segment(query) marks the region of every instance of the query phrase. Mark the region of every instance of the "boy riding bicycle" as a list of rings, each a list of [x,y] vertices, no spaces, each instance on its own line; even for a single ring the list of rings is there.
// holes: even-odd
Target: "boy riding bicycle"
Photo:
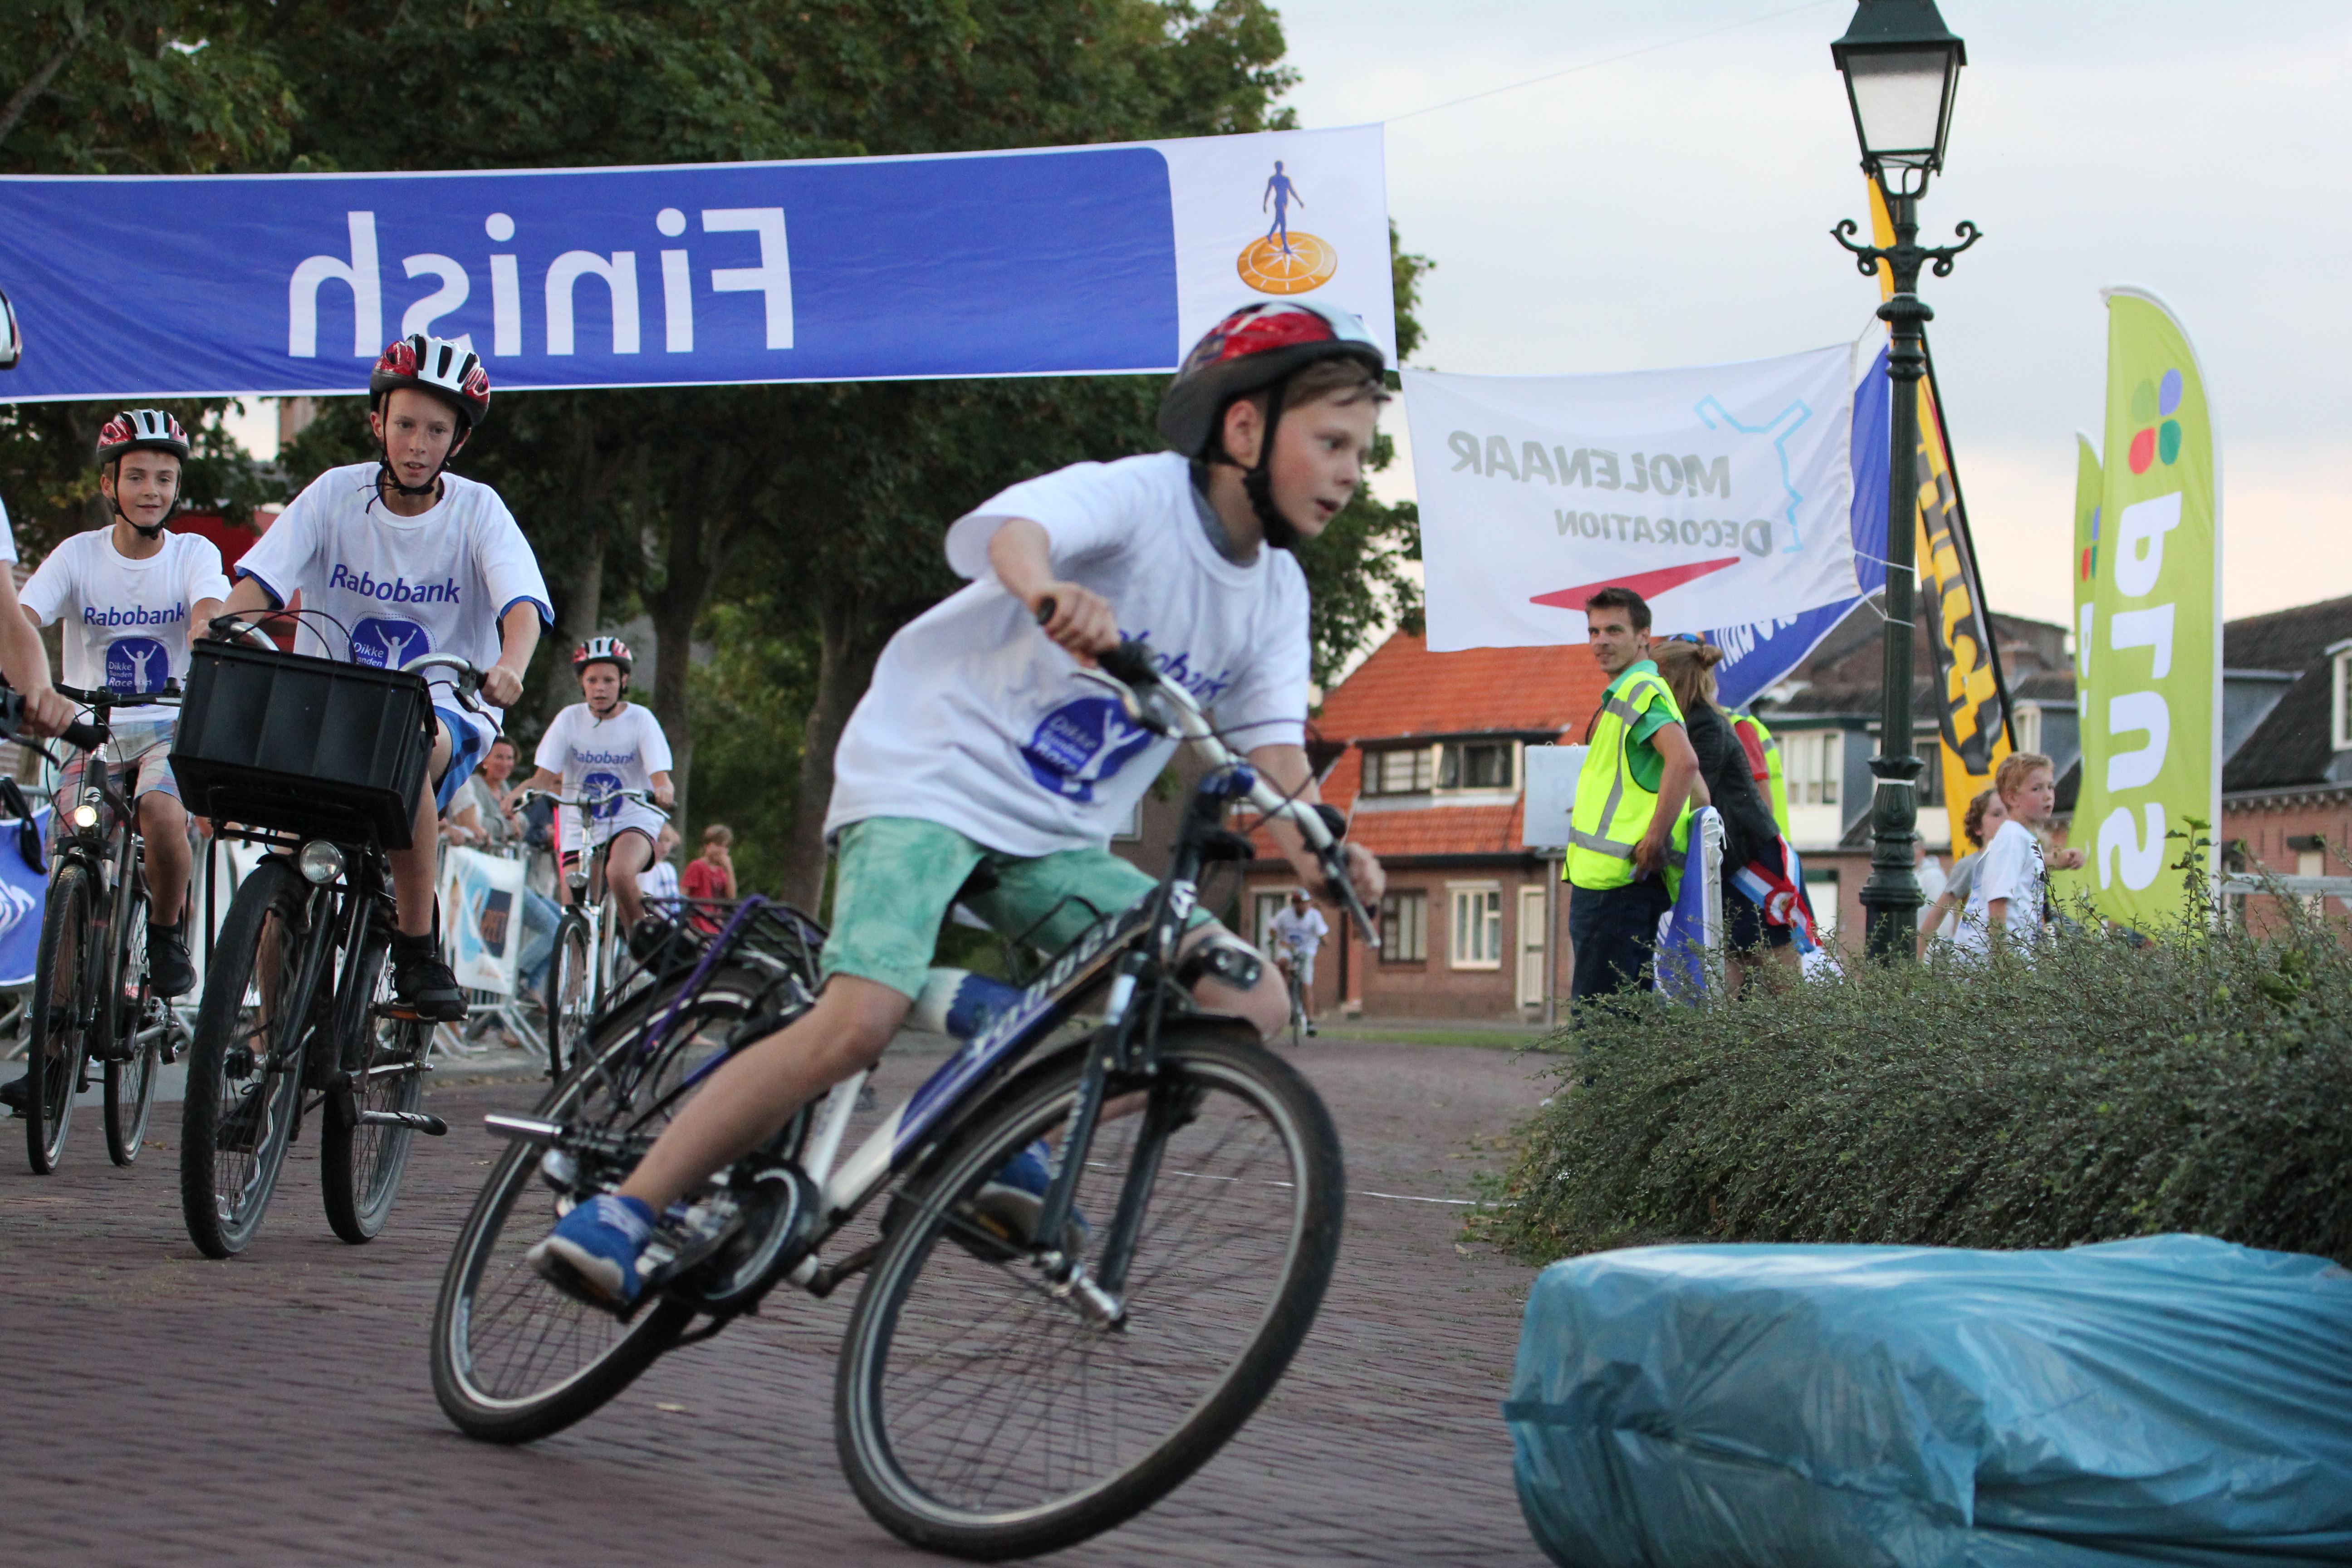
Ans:
[[[1296,968],[1300,994],[1300,1006],[1305,1033],[1312,1037],[1318,1032],[1313,1015],[1314,963],[1322,939],[1329,933],[1329,925],[1304,889],[1293,889],[1287,906],[1270,921],[1276,963],[1286,972]]]
[[[381,458],[328,470],[311,483],[241,560],[226,612],[246,618],[279,608],[299,590],[303,605],[296,651],[394,669],[429,652],[455,655],[481,668],[481,699],[502,709],[515,701],[542,625],[553,625],[548,592],[530,545],[494,489],[445,470],[487,412],[491,388],[478,356],[452,342],[418,334],[388,345],[370,378],[371,426]],[[410,847],[387,850],[399,914],[393,949],[394,994],[401,1005],[429,1021],[464,1018],[466,999],[435,945],[436,818],[481,759],[497,731],[496,721],[460,707],[446,671],[435,671],[436,731],[430,761],[433,792],[420,792]]]
[[[1193,691],[1273,785],[1312,802],[1316,784],[1303,746],[1309,662],[1307,584],[1289,550],[1318,535],[1355,493],[1384,394],[1381,353],[1352,316],[1314,305],[1254,303],[1227,317],[1195,347],[1168,391],[1158,422],[1175,451],[1071,467],[1014,486],[957,521],[945,541],[949,561],[971,584],[898,632],[839,741],[826,833],[838,847],[834,926],[823,951],[824,988],[811,1011],[729,1060],[678,1115],[619,1192],[577,1206],[527,1256],[552,1282],[586,1301],[620,1310],[641,1291],[636,1258],[657,1213],[782,1125],[798,1107],[877,1059],[922,989],[943,919],[959,900],[1003,931],[1050,951],[1156,889],[1154,879],[1109,853],[1107,842],[1175,748],[1127,721],[1122,705],[1080,670],[1127,636],[1148,641],[1163,676]],[[1244,992],[1204,973],[1193,993],[1211,1010],[1240,1014],[1268,1036],[1287,1017],[1284,990],[1269,971]],[[1366,902],[1377,900],[1383,877],[1372,856],[1348,846],[1350,879]],[[1303,878],[1320,880],[1315,858],[1286,823],[1271,828]],[[994,1179],[1043,1191],[1046,1163],[1024,1155]],[[1185,948],[1240,942],[1196,909]]]
[[[188,670],[191,628],[218,614],[229,590],[216,547],[201,536],[167,532],[190,444],[178,420],[158,409],[121,412],[101,427],[95,447],[100,490],[114,516],[110,526],[72,536],[53,550],[26,584],[20,601],[25,618],[36,628],[68,619],[61,633],[64,675],[71,686],[130,695],[158,691]],[[103,763],[133,803],[152,906],[146,949],[152,994],[171,998],[187,993],[196,979],[185,941],[185,906],[191,869],[189,823],[169,761],[175,717],[173,707],[158,703],[113,708]],[[75,751],[61,773],[56,799],[59,820],[78,802],[89,754]],[[21,1079],[0,1088],[0,1103],[18,1105]]]
[[[569,877],[597,847],[608,844],[604,879],[618,909],[620,932],[633,932],[645,913],[638,876],[652,863],[665,822],[662,813],[620,795],[623,791],[645,791],[665,810],[673,804],[670,749],[658,721],[649,710],[625,700],[634,653],[622,639],[602,635],[581,643],[572,660],[584,700],[562,710],[542,735],[535,753],[535,771],[525,790],[552,790],[577,798],[602,797],[593,807],[562,806],[557,816],[558,895],[570,902]]]

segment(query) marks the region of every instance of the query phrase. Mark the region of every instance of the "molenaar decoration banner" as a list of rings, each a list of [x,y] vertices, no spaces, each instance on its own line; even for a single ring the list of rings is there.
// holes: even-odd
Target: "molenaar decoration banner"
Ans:
[[[1403,372],[1422,521],[1429,647],[1434,650],[1582,642],[1585,598],[1612,583],[1633,588],[1653,604],[1656,631],[1695,630],[1794,615],[1858,595],[1851,524],[1851,356],[1844,346],[1727,365],[1608,374],[1515,377]]]
[[[2168,834],[2190,832],[2192,817],[2212,827],[2219,820],[2221,750],[2219,742],[2221,588],[2219,466],[2201,368],[2187,332],[2170,309],[2147,289],[2119,286],[2102,291],[2110,311],[2106,420],[2088,602],[2080,611],[2078,669],[2084,682],[2083,782],[2069,841],[2088,854],[2087,877],[2099,914],[2128,926],[2147,926],[2178,916],[2184,910],[2185,884],[2168,867],[2179,854]]]
[[[1244,300],[1310,295],[1353,310],[1393,355],[1393,322],[1381,130],[1374,126],[992,153],[708,165],[447,174],[0,178],[0,278],[21,318],[27,352],[4,390],[12,400],[363,391],[372,363],[390,338],[421,331],[469,342],[500,389],[1171,371],[1197,336]]]

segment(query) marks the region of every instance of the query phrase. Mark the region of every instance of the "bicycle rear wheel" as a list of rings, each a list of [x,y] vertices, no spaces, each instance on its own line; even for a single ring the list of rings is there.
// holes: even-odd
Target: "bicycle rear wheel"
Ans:
[[[430,1026],[415,1020],[378,1016],[372,1012],[365,1023],[366,1041],[362,1063],[352,1068],[350,1124],[330,1106],[320,1123],[320,1175],[326,1211],[333,1233],[347,1243],[362,1244],[380,1233],[391,1211],[415,1133],[408,1127],[359,1122],[356,1115],[365,1111],[415,1111],[422,1106],[425,1056],[433,1034]]]
[[[500,1443],[524,1443],[562,1429],[609,1402],[678,1338],[696,1313],[690,1305],[667,1299],[649,1301],[627,1322],[559,1292],[522,1259],[570,1205],[571,1193],[542,1177],[541,1148],[519,1142],[498,1162],[462,1232],[446,1270],[436,1313],[431,1356],[436,1395],[451,1421],[470,1436]],[[746,1015],[768,982],[758,976],[721,973],[687,1011],[675,1043],[657,1061],[634,1061],[647,1026],[660,1017],[673,991],[664,987],[614,1013],[582,1050],[580,1064],[554,1088],[533,1114],[571,1126],[651,1135],[667,1123],[669,1110],[651,1109],[719,1051],[728,1026]]]
[[[165,1022],[151,1018],[147,958],[148,906],[143,894],[135,889],[122,900],[118,924],[118,962],[109,1052],[103,1069],[104,1122],[110,1157],[118,1166],[129,1166],[138,1156],[152,1111]]]
[[[68,860],[59,866],[48,889],[30,1005],[26,1074],[22,1112],[26,1120],[28,1160],[34,1173],[49,1174],[57,1168],[72,1114],[89,1041],[86,1019],[95,1018],[94,999],[89,996],[94,889],[85,867]]]
[[[1057,1296],[1028,1249],[1007,1245],[981,1223],[971,1197],[1011,1155],[1065,1123],[1081,1079],[1076,1052],[1041,1064],[981,1115],[902,1199],[899,1224],[860,1296],[845,1341],[836,1382],[836,1436],[845,1469],[869,1513],[898,1537],[924,1548],[987,1560],[1057,1551],[1124,1521],[1167,1494],[1214,1454],[1265,1398],[1312,1324],[1335,1260],[1344,1205],[1340,1152],[1328,1112],[1297,1071],[1265,1049],[1211,1028],[1172,1024],[1164,1035],[1157,1079],[1113,1080],[1112,1093],[1150,1089],[1151,1110],[1099,1127],[1077,1190],[1077,1207],[1094,1227],[1083,1249],[1092,1268],[1131,1177],[1144,1203],[1119,1324],[1105,1327]]]
[[[547,1016],[546,1035],[550,1076],[561,1079],[568,1063],[575,1064],[593,1026],[594,1009],[593,956],[586,921],[568,913],[560,922],[550,958],[543,994]]]
[[[297,997],[307,936],[304,922],[307,886],[290,864],[273,857],[259,864],[240,886],[216,938],[191,1046],[180,1148],[183,1210],[192,1238],[206,1256],[222,1259],[241,1251],[257,1231],[272,1195],[299,1108],[302,1064],[299,1047],[308,1008]]]

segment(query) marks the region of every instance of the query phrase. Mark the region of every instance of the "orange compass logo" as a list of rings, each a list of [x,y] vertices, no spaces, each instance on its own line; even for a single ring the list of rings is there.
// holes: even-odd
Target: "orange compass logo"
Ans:
[[[1266,234],[1245,247],[1237,259],[1238,275],[1252,289],[1272,295],[1290,295],[1307,292],[1328,281],[1337,272],[1337,250],[1321,237],[1288,227],[1288,208],[1295,201],[1302,209],[1308,204],[1277,160],[1262,198],[1262,212],[1271,209],[1273,222]]]

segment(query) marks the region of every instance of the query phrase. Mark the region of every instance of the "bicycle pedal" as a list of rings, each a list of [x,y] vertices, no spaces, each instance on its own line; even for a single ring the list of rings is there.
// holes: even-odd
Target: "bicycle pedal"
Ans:
[[[446,1134],[448,1128],[444,1119],[424,1112],[367,1110],[360,1111],[357,1118],[359,1125],[401,1127],[429,1136],[439,1137]]]
[[[393,1001],[376,1003],[370,1010],[373,1016],[406,1022],[420,1022],[426,1021],[423,1013],[412,1005]]]

